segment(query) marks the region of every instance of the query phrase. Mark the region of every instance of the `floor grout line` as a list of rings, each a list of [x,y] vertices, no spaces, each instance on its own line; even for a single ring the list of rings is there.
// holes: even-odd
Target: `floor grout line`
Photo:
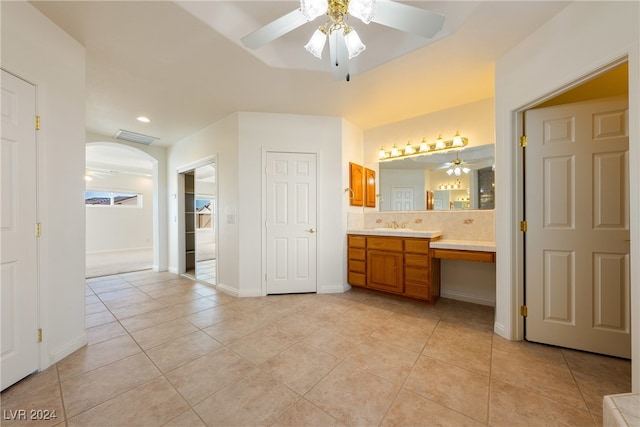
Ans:
[[[390,416],[395,405],[401,404],[398,397],[404,391],[469,419],[480,421],[476,418],[435,399],[430,398],[406,387],[423,356],[427,358],[433,358],[433,354],[425,355],[426,348],[436,344],[435,337],[436,333],[448,335],[461,331],[472,334],[477,334],[472,326],[479,322],[482,330],[484,324],[490,316],[488,309],[470,304],[443,299],[438,307],[423,306],[404,300],[387,299],[379,294],[355,291],[351,294],[311,296],[312,300],[277,298],[266,299],[258,297],[254,300],[233,298],[229,300],[222,298],[223,302],[216,301],[214,297],[222,294],[213,288],[215,292],[206,296],[197,293],[197,286],[207,286],[183,277],[166,273],[147,273],[120,275],[104,279],[103,282],[114,281],[111,285],[100,285],[101,280],[87,281],[86,299],[95,296],[114,320],[93,327],[97,327],[116,322],[124,332],[120,335],[89,345],[94,345],[127,336],[134,342],[138,350],[135,354],[141,353],[159,374],[132,387],[126,387],[113,396],[75,415],[75,417],[115,399],[132,390],[161,378],[168,383],[172,392],[179,396],[189,409],[162,422],[166,424],[190,411],[205,425],[207,417],[194,409],[197,405],[248,377],[258,370],[293,392],[299,397],[278,415],[276,422],[281,419],[303,399],[328,416],[339,422],[343,422],[307,398],[308,394],[317,387],[324,387],[325,383],[341,365],[346,364],[398,388],[386,403],[378,425]],[[277,328],[277,336],[291,337],[290,342],[286,339],[274,347],[275,353],[268,360],[278,358],[295,347],[301,345],[316,349],[320,352],[330,354],[336,363],[318,379],[314,379],[313,385],[301,394],[284,382],[279,380],[265,369],[265,362],[257,364],[243,356],[243,352],[233,344],[259,333],[269,327]],[[373,337],[385,325],[393,321],[411,321],[411,310],[433,310],[434,317],[424,317],[430,321],[421,325],[430,325],[432,319],[435,323],[420,348],[408,372],[400,381],[392,380],[377,368],[362,368],[358,359],[349,359],[366,343],[376,342],[383,347],[395,346],[411,353],[417,352],[395,343],[382,335]],[[212,393],[198,397],[196,403],[192,405],[177,385],[167,378],[171,373],[215,352],[225,349],[231,352],[254,368],[234,379]],[[187,357],[176,365],[164,372],[151,356],[150,352],[196,332],[201,332],[220,346],[201,354],[193,352],[193,357]],[[500,408],[491,407],[492,397],[495,392],[496,382],[494,360],[497,341],[493,332],[484,339],[483,334],[477,335],[479,343],[488,340],[489,349],[488,373],[484,374],[468,367],[462,367],[463,362],[454,363],[439,356],[434,359],[455,369],[459,369],[487,378],[488,384],[486,395],[486,417],[482,424],[488,425],[494,414],[499,415]],[[121,306],[113,303],[119,298],[107,299],[114,308],[108,306],[100,295],[127,289],[134,289],[159,304],[163,308],[121,318],[116,315],[114,311],[126,312],[127,303]],[[160,342],[145,350],[134,336],[134,332],[161,327],[166,323],[181,319],[194,328],[191,332],[178,334]],[[234,319],[257,315],[268,316],[268,320],[258,328],[247,333],[233,333],[230,340],[221,341],[213,335],[210,335],[204,330]],[[337,350],[337,354],[325,351],[318,340],[313,344],[306,339],[324,330],[343,337],[355,344],[349,351]],[[124,326],[123,320],[147,315],[160,310],[171,311],[176,315],[175,319],[152,324],[132,332]],[[296,321],[300,315],[312,317],[317,313],[317,327],[313,327],[309,330],[302,328],[303,334],[283,330],[274,325],[287,320]],[[586,391],[581,388],[576,378],[576,373],[568,359],[569,355],[560,349],[564,367],[570,372],[571,378],[586,408],[586,414],[597,424],[599,415],[591,411],[587,403]],[[199,326],[194,323],[198,313],[217,308],[238,311],[238,316],[216,318],[213,324],[198,322]],[[153,297],[147,293],[157,289],[149,286],[145,292],[139,286],[158,284],[158,289],[162,288],[162,283],[172,281],[182,289],[172,294]],[[509,357],[537,348],[534,343],[513,343],[506,341],[499,343],[501,349],[512,348],[518,350]],[[195,311],[172,309],[178,306],[192,304],[201,299],[207,299],[214,305],[199,309]],[[55,373],[64,412],[64,423],[68,423],[66,411],[68,403],[64,399],[58,361]],[[547,400],[552,398],[534,389],[504,382],[505,386],[522,388]],[[128,355],[82,372],[82,374],[108,366],[132,356]],[[370,328],[365,327],[366,323],[348,323],[360,316],[374,323]],[[159,299],[173,295],[179,295],[184,293],[186,301],[175,303],[180,297],[174,299],[168,298],[162,304]],[[374,360],[370,366],[386,366]],[[122,292],[122,298],[127,299],[127,292]],[[130,285],[126,288],[116,289],[124,284]],[[453,345],[450,341],[438,345]],[[182,288],[181,281],[188,284]],[[574,407],[568,404],[561,404],[568,407]],[[99,290],[97,294],[92,286]],[[109,286],[113,286],[114,290],[109,290]],[[132,302],[132,306],[140,303]],[[447,326],[447,330],[439,330]],[[358,330],[362,327],[362,335]],[[603,380],[611,380],[594,376]]]

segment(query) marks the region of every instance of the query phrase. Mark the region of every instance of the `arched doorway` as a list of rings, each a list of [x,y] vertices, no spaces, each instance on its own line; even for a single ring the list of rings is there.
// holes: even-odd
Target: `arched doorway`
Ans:
[[[86,277],[95,277],[154,268],[158,263],[159,228],[157,219],[158,203],[157,196],[158,162],[153,156],[139,149],[123,144],[107,142],[87,143],[86,150],[86,189],[85,194],[86,216]]]

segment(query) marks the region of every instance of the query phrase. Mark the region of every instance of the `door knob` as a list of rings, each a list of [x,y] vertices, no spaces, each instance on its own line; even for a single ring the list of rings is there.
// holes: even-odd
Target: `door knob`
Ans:
[[[313,233],[311,234],[315,233],[316,230],[313,228],[309,228],[311,229],[305,230],[308,231],[309,233]]]

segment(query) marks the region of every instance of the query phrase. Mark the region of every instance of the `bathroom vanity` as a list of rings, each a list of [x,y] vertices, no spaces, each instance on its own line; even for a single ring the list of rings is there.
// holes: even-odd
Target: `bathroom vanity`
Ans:
[[[430,256],[430,243],[439,239],[440,231],[419,232],[399,229],[397,230],[363,230],[351,231],[348,235],[348,283],[351,285],[419,299],[432,303],[436,301],[440,294],[440,260]]]
[[[439,298],[441,283],[441,259],[487,263],[496,263],[495,242],[483,241],[441,240],[441,231],[419,231],[400,228],[378,228],[348,230],[348,283],[351,285],[418,299],[433,303]]]

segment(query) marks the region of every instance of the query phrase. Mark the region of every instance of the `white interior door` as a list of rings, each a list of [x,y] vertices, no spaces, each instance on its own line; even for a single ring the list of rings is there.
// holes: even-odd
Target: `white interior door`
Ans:
[[[36,217],[36,144],[34,120],[35,116],[35,87],[2,70],[1,106],[2,123],[1,140],[1,234],[1,320],[1,388],[4,389],[37,370],[39,365],[39,350],[37,340],[37,256],[35,231]]]
[[[266,156],[266,258],[267,270],[266,281],[268,294],[317,292],[316,275],[316,154],[268,152]]]
[[[528,340],[622,357],[630,358],[630,262],[628,132],[628,103],[626,98],[593,101],[528,111],[524,117],[528,141],[525,157],[525,177],[526,193],[525,212],[528,228],[525,237],[526,272],[525,276],[527,315],[526,320],[526,336]]]
[[[392,206],[394,211],[408,211],[413,210],[414,204],[414,187],[391,187],[392,197]]]

